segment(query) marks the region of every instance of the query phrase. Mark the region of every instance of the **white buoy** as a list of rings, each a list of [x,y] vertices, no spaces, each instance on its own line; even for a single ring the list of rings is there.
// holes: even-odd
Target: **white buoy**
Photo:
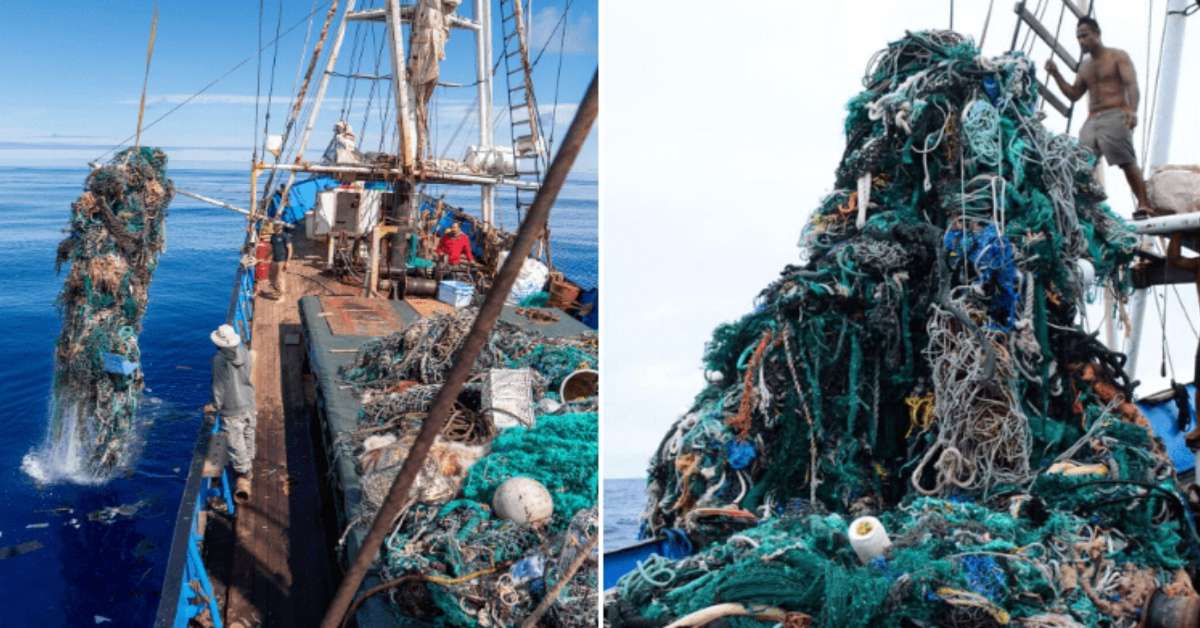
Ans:
[[[550,493],[539,481],[525,477],[514,477],[502,483],[495,492],[492,502],[493,510],[499,517],[521,524],[536,524],[549,519],[553,513],[553,503]]]
[[[851,544],[861,561],[865,564],[883,555],[884,551],[891,546],[891,541],[882,523],[874,517],[864,516],[853,521],[849,526],[848,533]]]

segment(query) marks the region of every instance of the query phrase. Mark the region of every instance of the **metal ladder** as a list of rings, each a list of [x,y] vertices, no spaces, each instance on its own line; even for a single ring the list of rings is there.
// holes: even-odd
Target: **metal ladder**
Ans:
[[[543,138],[532,82],[530,61],[521,0],[500,0],[501,21],[503,34],[503,48],[511,137],[517,176],[522,179],[531,178],[541,184],[546,148]],[[531,204],[535,193],[517,188],[515,192],[517,217],[519,221]]]
[[[1064,62],[1073,73],[1077,73],[1081,62],[1072,55],[1058,40],[1058,35],[1061,30],[1066,13],[1069,11],[1076,19],[1091,15],[1095,6],[1089,6],[1087,11],[1083,10],[1072,0],[1061,0],[1062,5],[1058,18],[1057,27],[1053,33],[1040,21],[1039,17],[1027,9],[1025,0],[1019,0],[1014,9],[1018,17],[1009,52],[1018,50],[1017,42],[1024,26],[1050,47],[1052,54]],[[1070,133],[1075,102],[1065,101],[1049,89],[1049,85],[1035,75],[1034,79],[1039,87],[1039,94],[1044,101],[1066,118],[1067,124],[1065,132]],[[1049,4],[1048,0],[1043,6],[1043,13]]]

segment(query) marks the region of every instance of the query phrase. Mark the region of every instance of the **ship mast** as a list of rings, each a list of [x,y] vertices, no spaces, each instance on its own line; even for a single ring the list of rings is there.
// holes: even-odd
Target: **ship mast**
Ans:
[[[1145,163],[1144,176],[1168,161],[1173,127],[1173,122],[1187,16],[1186,11],[1193,0],[1168,0],[1161,51],[1160,74],[1155,95],[1155,115],[1150,153]],[[1131,377],[1136,379],[1143,325],[1147,304],[1147,288],[1136,291],[1134,296],[1131,334],[1126,340],[1125,352],[1128,356],[1127,369]],[[1134,227],[1140,233],[1145,234],[1162,220],[1139,221]]]
[[[491,39],[491,14],[490,0],[475,0],[475,15],[479,25],[475,31],[476,47],[476,75],[478,95],[479,142],[481,150],[489,152],[493,145],[493,135],[491,115],[493,94],[492,85],[492,75],[489,65],[492,58]],[[494,224],[494,197],[495,185],[481,185],[480,202],[481,216],[485,223]]]
[[[416,92],[410,75],[405,41],[404,22],[413,23],[418,17],[418,6],[387,0],[383,8],[355,10],[355,0],[347,0],[292,163],[254,163],[251,174],[251,189],[257,191],[259,174],[288,172],[288,178],[279,195],[284,205],[298,173],[333,175],[343,180],[352,179],[393,183],[394,195],[390,218],[392,267],[385,270],[393,277],[405,275],[411,233],[415,227],[420,196],[417,192],[419,184],[450,184],[480,186],[480,217],[485,224],[495,225],[495,189],[497,185],[510,185],[518,192],[536,191],[540,186],[540,170],[534,179],[525,179],[521,167],[514,173],[447,170],[423,160],[422,139],[429,130],[418,127],[417,107],[424,107],[424,97]],[[348,25],[351,21],[382,22],[387,26],[385,45],[392,70],[391,77],[372,76],[363,78],[389,79],[396,116],[395,127],[399,141],[394,164],[314,164],[305,160],[304,155],[325,99],[330,79],[334,76]],[[475,36],[475,69],[480,151],[489,155],[496,151],[492,116],[493,100],[491,7],[490,0],[474,0],[474,20],[450,13],[445,17],[448,28],[472,30]],[[258,193],[252,193],[249,220],[261,219],[274,190],[262,190],[261,203]],[[373,253],[370,268],[376,268],[377,260]],[[524,83],[528,92],[531,86],[527,75]],[[526,62],[523,70],[528,76],[529,68]],[[532,106],[532,96],[525,99]],[[521,199],[518,193],[518,214]]]

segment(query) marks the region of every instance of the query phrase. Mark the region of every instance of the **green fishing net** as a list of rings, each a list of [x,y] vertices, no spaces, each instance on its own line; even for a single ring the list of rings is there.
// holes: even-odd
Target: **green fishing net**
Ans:
[[[681,529],[700,552],[679,562],[658,558],[624,577],[606,601],[606,620],[615,625],[663,624],[719,603],[745,602],[767,621],[792,625],[995,625],[1016,621],[1038,626],[1130,625],[1155,588],[1168,586],[1194,557],[1197,538],[1167,457],[1134,404],[1123,355],[1108,350],[1079,324],[1086,305],[1103,289],[1122,298],[1132,290],[1128,268],[1137,243],[1131,229],[1109,208],[1091,173],[1096,160],[1070,137],[1052,133],[1040,123],[1033,63],[1020,53],[984,58],[969,40],[947,30],[909,33],[874,56],[845,118],[846,149],[835,171],[834,189],[811,214],[801,238],[801,258],[760,294],[750,315],[716,328],[704,354],[708,384],[668,432],[649,464],[643,535]],[[865,565],[850,547],[847,526],[861,514],[879,517],[893,540],[892,550]],[[731,625],[766,625],[744,616],[726,620]]]
[[[590,333],[567,338],[550,338],[500,320],[474,365],[471,380],[460,393],[447,424],[416,481],[411,504],[388,537],[377,563],[384,577],[402,582],[388,593],[391,608],[401,623],[452,626],[509,625],[520,623],[564,574],[571,557],[597,532],[598,452],[598,401],[595,397],[561,405],[549,391],[574,370],[598,366],[596,336]],[[350,437],[363,479],[365,500],[358,520],[369,521],[392,482],[478,312],[473,307],[422,319],[403,331],[365,344],[341,375],[364,396],[358,432]],[[528,369],[529,400],[539,407],[534,424],[499,429],[491,416],[499,410],[484,407],[484,380],[492,369]],[[502,519],[492,513],[492,495],[503,482],[516,476],[537,480],[549,491],[555,508],[551,520],[530,526]],[[550,611],[550,621],[564,625],[582,625],[593,622],[598,604],[597,565],[591,561],[571,579]]]
[[[90,476],[104,478],[132,462],[136,411],[144,384],[137,336],[146,310],[150,283],[165,243],[165,217],[175,189],[165,173],[167,157],[160,149],[146,147],[123,150],[88,176],[83,194],[73,203],[68,235],[59,245],[55,267],[71,266],[59,298],[63,325],[56,347],[56,364],[50,443],[76,442],[80,468]]]

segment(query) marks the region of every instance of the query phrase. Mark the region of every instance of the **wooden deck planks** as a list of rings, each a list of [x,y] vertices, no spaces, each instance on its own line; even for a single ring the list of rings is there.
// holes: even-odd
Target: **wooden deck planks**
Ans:
[[[315,457],[305,401],[302,374],[303,344],[286,344],[285,337],[302,333],[297,300],[308,294],[353,295],[360,289],[319,276],[320,257],[312,254],[312,244],[297,237],[296,254],[289,266],[285,295],[279,301],[256,297],[253,327],[254,379],[258,403],[257,450],[252,481],[252,500],[240,506],[234,522],[232,560],[227,584],[226,625],[237,628],[316,625],[325,609],[335,583],[329,547],[332,542],[323,524]]]

